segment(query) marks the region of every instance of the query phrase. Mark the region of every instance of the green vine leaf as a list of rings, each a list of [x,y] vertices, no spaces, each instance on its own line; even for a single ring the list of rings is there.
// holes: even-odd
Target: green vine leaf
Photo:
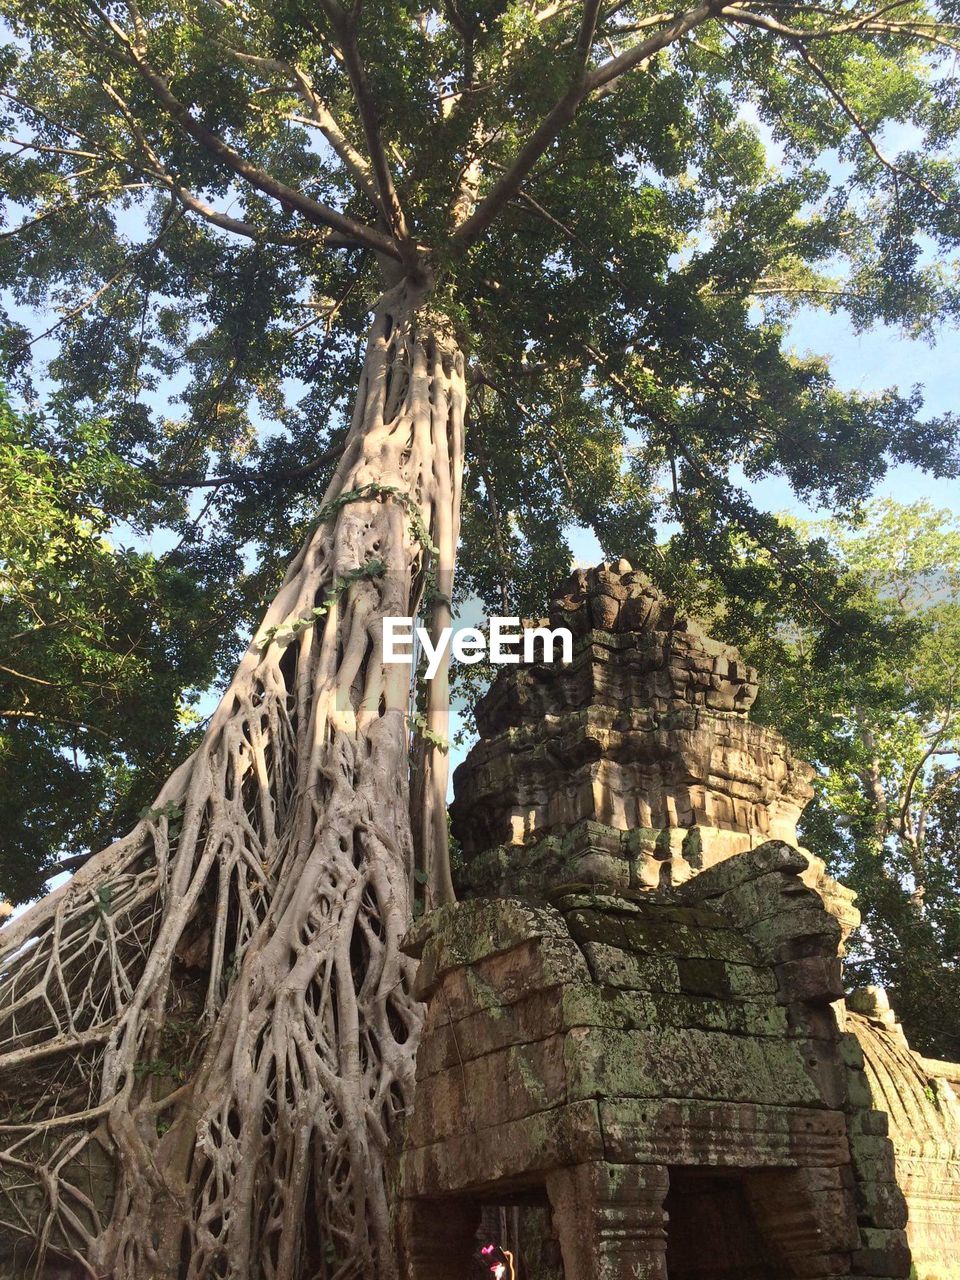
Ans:
[[[166,818],[169,824],[183,818],[183,807],[172,801],[158,807],[144,806],[139,813],[140,819],[155,822],[162,818]]]
[[[423,713],[417,712],[413,715],[406,718],[411,727],[412,731],[424,740],[432,745],[444,755],[449,751],[449,742],[441,735],[429,728]]]
[[[330,605],[324,604],[313,608],[308,616],[297,618],[291,621],[268,628],[263,634],[260,648],[265,649],[273,642],[283,645],[290,642],[295,636],[327,615]],[[334,597],[354,583],[363,580],[371,580],[381,576],[387,571],[387,566],[383,558],[374,558],[336,577],[330,585],[329,596]]]

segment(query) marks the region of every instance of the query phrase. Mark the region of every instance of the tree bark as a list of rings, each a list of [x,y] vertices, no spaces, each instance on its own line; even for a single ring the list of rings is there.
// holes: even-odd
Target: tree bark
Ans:
[[[384,296],[375,313],[350,432],[316,529],[294,560],[194,756],[174,773],[143,822],[0,935],[0,1083],[8,1097],[9,1123],[0,1129],[0,1239],[21,1241],[19,1258],[73,1257],[94,1277],[194,1280],[357,1280],[394,1275],[384,1158],[410,1102],[420,1011],[410,992],[411,965],[398,948],[410,920],[414,872],[408,790],[410,669],[382,663],[382,617],[414,614],[426,592],[436,622],[452,584],[463,462],[464,362],[448,326],[426,309],[424,292],[406,282]],[[441,752],[428,752],[425,864],[428,899],[438,901],[450,892],[438,816],[446,776]],[[429,727],[445,736],[445,684],[427,694]]]

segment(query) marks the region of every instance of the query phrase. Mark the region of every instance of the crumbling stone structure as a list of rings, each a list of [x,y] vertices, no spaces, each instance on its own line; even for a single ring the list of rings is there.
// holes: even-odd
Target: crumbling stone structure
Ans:
[[[780,734],[747,718],[757,693],[757,675],[733,648],[708,638],[691,620],[680,617],[639,572],[602,569],[576,572],[551,604],[549,625],[569,627],[577,640],[573,663],[506,667],[476,707],[480,741],[458,771],[451,819],[467,860],[464,889],[474,894],[538,893],[547,883],[582,881],[626,888],[655,888],[678,884],[712,864],[774,838],[796,845],[798,816],[812,795],[810,767],[796,758]],[[823,864],[811,858],[807,880],[821,879]]]
[[[886,1122],[894,1154],[893,1168],[887,1167],[888,1152],[881,1156],[887,1180],[895,1180],[905,1197],[907,1209],[907,1232],[915,1274],[921,1280],[952,1280],[960,1274],[960,1065],[926,1058],[912,1051],[882,989],[871,988],[853,993],[847,1000],[847,1027],[854,1032],[863,1054],[865,1075],[870,1095]],[[870,1157],[860,1144],[859,1152]]]
[[[516,1205],[559,1243],[543,1265],[527,1260],[530,1280],[771,1280],[794,1276],[960,1280],[960,1110],[954,1090],[960,1068],[919,1060],[877,1001],[853,1014],[843,1001],[842,941],[858,919],[849,894],[796,841],[796,820],[810,793],[810,773],[778,735],[747,720],[757,678],[734,651],[705,637],[622,563],[575,575],[550,608],[552,623],[570,625],[578,639],[572,665],[507,667],[478,709],[482,739],[457,773],[453,822],[466,858],[465,900],[417,922],[406,945],[420,960],[418,984],[428,1010],[418,1056],[415,1108],[397,1170],[399,1243],[405,1280],[447,1280],[468,1275],[483,1206]]]

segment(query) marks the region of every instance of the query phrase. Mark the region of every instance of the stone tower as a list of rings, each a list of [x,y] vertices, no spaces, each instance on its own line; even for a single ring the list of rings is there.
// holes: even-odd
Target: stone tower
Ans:
[[[773,839],[797,846],[797,819],[812,796],[813,770],[795,756],[781,734],[748,718],[758,690],[757,674],[733,647],[714,640],[670,605],[644,575],[621,561],[618,566],[575,571],[551,603],[549,626],[568,626],[576,641],[572,664],[544,663],[504,668],[475,711],[481,739],[456,772],[451,826],[466,859],[461,883],[465,895],[541,897],[554,884],[574,881],[616,888],[673,888],[710,866]],[[846,928],[858,922],[850,893],[825,876],[822,861],[810,855],[805,881],[828,896]]]
[[[749,721],[757,677],[734,650],[705,636],[624,563],[575,573],[551,604],[550,623],[569,626],[576,638],[572,663],[505,667],[477,709],[481,739],[455,774],[453,829],[463,850],[462,900],[418,921],[404,945],[420,961],[416,988],[427,1009],[418,1053],[415,1105],[398,1163],[398,1247],[403,1280],[452,1280],[476,1275],[477,1232],[515,1215],[524,1280],[786,1280],[790,1277],[960,1280],[960,1067],[916,1056],[878,994],[846,1006],[841,964],[844,938],[857,921],[852,894],[826,875],[821,860],[797,847],[796,822],[811,793],[811,773],[775,731]]]

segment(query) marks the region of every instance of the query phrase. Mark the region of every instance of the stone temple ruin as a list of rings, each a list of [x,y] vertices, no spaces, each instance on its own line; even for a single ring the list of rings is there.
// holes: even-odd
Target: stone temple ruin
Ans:
[[[447,1280],[471,1276],[479,1224],[507,1208],[518,1225],[524,1280],[780,1280],[787,1277],[960,1280],[960,1067],[913,1054],[880,991],[844,999],[841,966],[844,939],[858,921],[852,894],[827,876],[820,860],[797,847],[796,822],[811,793],[811,773],[776,732],[749,722],[757,677],[733,649],[710,639],[672,609],[641,575],[622,563],[575,574],[550,608],[552,625],[569,625],[577,639],[572,664],[505,667],[477,710],[481,740],[457,772],[452,824],[465,856],[460,902],[418,921],[405,944],[420,960],[418,983],[428,1013],[418,1055],[415,1109],[396,1171],[403,1280]]]

